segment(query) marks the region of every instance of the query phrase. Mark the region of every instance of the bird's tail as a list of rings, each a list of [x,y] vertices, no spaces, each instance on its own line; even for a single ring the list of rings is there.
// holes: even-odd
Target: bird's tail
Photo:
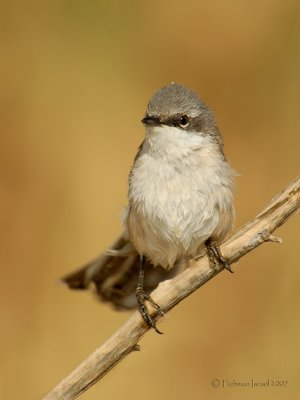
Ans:
[[[113,244],[108,250],[92,261],[88,263],[76,271],[69,274],[62,278],[62,281],[67,284],[70,289],[80,289],[78,290],[88,289],[93,285],[95,289],[100,301],[112,303],[115,308],[120,309],[128,309],[136,307],[136,300],[135,293],[138,281],[140,257],[124,232]],[[146,262],[144,286],[145,291],[149,293],[156,288],[161,281],[172,278],[177,273],[177,268],[168,271],[159,266],[155,268],[150,262]]]

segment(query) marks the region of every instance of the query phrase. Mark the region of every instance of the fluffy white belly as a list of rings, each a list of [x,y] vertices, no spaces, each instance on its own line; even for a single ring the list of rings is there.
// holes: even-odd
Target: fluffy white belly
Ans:
[[[231,196],[231,181],[226,171],[231,171],[221,154],[212,162],[212,151],[206,146],[204,151],[193,144],[191,148],[185,146],[184,154],[178,154],[181,150],[166,148],[172,152],[172,156],[165,151],[163,155],[158,157],[152,154],[153,144],[144,145],[143,149],[133,167],[130,179],[129,202],[127,225],[130,238],[139,253],[144,254],[156,265],[161,265],[166,268],[171,268],[177,260],[185,256],[194,256],[198,254],[205,240],[218,230],[218,225],[223,222],[225,209],[230,218],[230,226],[232,217]]]

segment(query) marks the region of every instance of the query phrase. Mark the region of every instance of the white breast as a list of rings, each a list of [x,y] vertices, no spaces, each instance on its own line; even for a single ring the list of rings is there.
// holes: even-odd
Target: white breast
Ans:
[[[133,167],[130,179],[129,200],[129,211],[127,222],[130,238],[139,252],[149,257],[155,265],[159,264],[167,268],[172,267],[176,261],[183,256],[195,256],[206,239],[211,236],[221,222],[220,215],[227,211],[232,218],[232,177],[234,173],[225,160],[218,146],[209,136],[195,133],[186,132],[179,128],[163,126],[154,128],[148,133],[141,151]]]

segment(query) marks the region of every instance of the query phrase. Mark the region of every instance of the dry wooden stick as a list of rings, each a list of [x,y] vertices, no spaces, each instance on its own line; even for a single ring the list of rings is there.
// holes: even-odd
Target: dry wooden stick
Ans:
[[[99,380],[127,355],[138,348],[137,344],[139,340],[149,329],[142,320],[140,314],[136,311],[119,330],[114,333],[102,346],[97,349],[70,374],[45,396],[43,400],[66,400],[76,398]],[[254,219],[245,225],[221,245],[221,252],[231,263],[235,262],[240,258],[264,242],[282,242],[279,238],[273,236],[272,232],[280,226],[300,208],[300,175],[271,201],[267,207]],[[213,269],[209,264],[208,257],[204,256],[197,260],[193,260],[190,267],[171,280],[162,282],[151,295],[166,313],[182,300],[219,273],[222,269]],[[161,317],[153,312],[156,319]]]

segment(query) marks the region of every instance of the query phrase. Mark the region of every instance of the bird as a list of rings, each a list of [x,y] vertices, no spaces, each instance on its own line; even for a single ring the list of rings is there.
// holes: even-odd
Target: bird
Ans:
[[[150,294],[163,280],[170,279],[184,269],[189,267],[189,262],[206,251],[213,266],[221,266],[232,272],[229,262],[222,256],[219,245],[231,231],[235,213],[233,199],[235,170],[231,167],[224,154],[222,137],[218,128],[214,114],[201,99],[195,91],[177,83],[173,82],[156,91],[150,100],[142,122],[145,128],[145,137],[137,152],[130,170],[128,182],[128,205],[125,211],[124,222],[124,230],[110,248],[78,270],[67,275],[61,279],[72,289],[87,289],[93,284],[100,301],[109,302],[117,309],[131,309],[137,307],[146,325],[152,328],[158,333],[162,333],[157,327],[154,319],[149,310],[149,304],[158,312],[163,314],[163,310],[152,298]]]

